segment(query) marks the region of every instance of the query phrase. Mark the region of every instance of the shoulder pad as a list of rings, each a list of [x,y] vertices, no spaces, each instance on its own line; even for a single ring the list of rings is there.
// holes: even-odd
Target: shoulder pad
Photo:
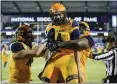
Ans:
[[[24,49],[23,45],[19,42],[15,43],[14,42],[11,46],[11,50],[13,53],[16,52],[23,50],[24,50]]]
[[[71,40],[74,40],[79,38],[80,34],[79,30],[74,28],[70,35]]]
[[[75,27],[79,27],[79,23],[75,20],[74,21],[73,19],[72,24],[73,29]]]

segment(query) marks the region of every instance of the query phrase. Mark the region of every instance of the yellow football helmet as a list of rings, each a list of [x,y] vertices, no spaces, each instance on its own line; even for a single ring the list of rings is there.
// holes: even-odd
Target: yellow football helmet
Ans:
[[[86,36],[90,35],[90,28],[88,24],[89,23],[87,23],[83,21],[79,23],[80,28],[79,28],[81,35],[82,33],[85,37]]]
[[[34,37],[32,33],[32,29],[28,26],[26,25],[22,25],[16,29],[15,36],[16,40],[20,42],[23,42],[28,45],[31,45],[32,41],[33,43]],[[22,36],[25,40],[26,41],[22,41],[22,40],[17,38],[18,36]]]
[[[65,23],[66,23],[66,19],[67,21],[66,16],[67,18],[66,13],[66,9],[64,5],[60,3],[55,3],[51,6],[50,11],[50,16],[53,22],[53,24],[57,25],[61,25]]]
[[[50,13],[54,13],[61,12],[66,12],[66,9],[63,4],[59,3],[55,3],[51,6],[50,11]]]

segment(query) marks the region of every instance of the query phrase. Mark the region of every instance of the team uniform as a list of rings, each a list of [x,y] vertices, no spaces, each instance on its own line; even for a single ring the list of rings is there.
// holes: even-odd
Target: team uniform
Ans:
[[[56,83],[58,79],[60,79],[62,76],[64,80],[64,82],[71,82],[78,83],[78,72],[77,65],[75,61],[74,52],[74,50],[70,49],[66,49],[60,48],[57,50],[61,52],[53,52],[52,56],[50,58],[47,62],[44,69],[39,78],[43,81],[48,82],[54,82]],[[50,24],[47,26],[47,32],[48,32],[53,28],[54,28],[55,32],[54,40],[56,41],[58,39],[59,35],[60,35],[63,42],[66,41],[77,39],[79,38],[79,33],[78,26],[79,26],[77,22],[75,20],[71,20],[71,18],[68,23],[63,25],[57,26]]]
[[[92,50],[91,49],[94,44],[94,40],[93,37],[90,35],[90,28],[89,28],[89,25],[86,22],[80,22],[80,28],[82,28],[81,30],[82,30],[82,33],[81,33],[82,35],[81,38],[87,38],[88,41],[88,44],[89,44],[89,48],[86,49],[83,49],[83,50],[79,50],[79,55],[80,55],[80,66],[81,66],[81,71],[83,76],[83,80],[81,81],[81,83],[84,83],[85,80],[85,66],[86,66],[87,59],[89,58],[90,55]],[[81,26],[85,26],[83,28]],[[83,30],[83,28],[86,28]],[[80,29],[79,30],[80,30]]]
[[[2,60],[4,64],[4,68],[5,68],[8,61],[7,54],[6,53],[6,49],[4,47],[2,50]]]
[[[3,50],[2,54],[2,58],[3,62],[7,62],[8,60],[6,52],[6,50]]]
[[[90,48],[81,50],[80,52],[79,50],[80,60],[81,70],[83,77],[83,81],[82,79],[81,83],[84,83],[85,79],[85,68],[87,60],[89,57],[91,52],[91,48],[94,44],[94,40],[93,40],[92,36],[88,35],[90,36],[86,36],[85,38],[87,38],[89,42]],[[85,37],[83,37],[83,38],[84,38]]]
[[[17,83],[15,82],[22,83],[29,83],[29,82],[31,78],[30,79],[31,71],[31,67],[28,63],[30,59],[31,58],[19,59],[15,59],[13,58],[14,54],[15,54],[20,51],[23,50],[29,49],[27,50],[31,49],[30,48],[22,42],[15,42],[17,43],[13,43],[11,46],[11,55],[10,60],[11,60],[10,64],[9,73],[10,74],[9,81],[11,83]]]
[[[2,55],[2,58],[3,62],[7,62],[8,60],[7,56],[4,52]]]

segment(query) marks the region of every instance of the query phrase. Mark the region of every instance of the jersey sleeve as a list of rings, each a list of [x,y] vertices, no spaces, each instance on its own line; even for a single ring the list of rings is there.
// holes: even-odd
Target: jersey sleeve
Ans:
[[[22,44],[20,43],[13,43],[11,46],[11,51],[14,53],[19,51],[24,50],[24,48]]]
[[[73,20],[72,24],[72,28],[73,28],[71,33],[70,36],[71,40],[74,40],[79,38],[80,34],[79,29],[79,25],[77,21],[75,20]]]

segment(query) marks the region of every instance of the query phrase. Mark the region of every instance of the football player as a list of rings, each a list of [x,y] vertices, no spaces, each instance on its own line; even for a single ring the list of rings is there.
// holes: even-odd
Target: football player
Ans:
[[[52,53],[52,54],[46,63],[46,64],[42,72],[39,76],[39,78],[43,81],[50,83],[56,83],[58,79],[61,79],[62,83],[69,83],[67,82],[74,83],[78,83],[78,71],[76,61],[75,63],[74,50],[72,49],[62,48],[58,48],[58,50],[57,50],[51,46],[54,46],[54,42],[61,42],[73,40],[78,39],[80,34],[79,31],[79,25],[75,20],[69,19],[68,18],[66,13],[66,9],[63,4],[59,3],[55,3],[51,6],[50,11],[50,16],[52,20],[52,23],[48,24],[47,29],[46,27],[47,35],[47,46]]]
[[[6,52],[8,48],[7,44],[4,44],[2,50],[2,59],[4,63],[4,70],[6,67],[6,63],[7,65],[8,60]]]
[[[31,65],[33,61],[33,58],[31,57],[38,57],[40,53],[41,53],[45,46],[45,44],[41,44],[32,49],[32,42],[34,38],[32,34],[32,31],[30,27],[26,25],[24,25],[20,26],[18,29],[17,27],[16,34],[16,38],[17,42],[12,43],[11,48],[11,54],[10,71],[9,82],[12,83],[29,83],[29,82],[31,79]]]
[[[94,41],[91,35],[90,36],[90,32],[89,25],[85,22],[81,22],[80,25],[80,29],[79,27],[80,33],[80,38],[76,40],[74,40],[63,42],[58,43],[56,46],[60,48],[74,49],[76,52],[77,50],[76,55],[77,53],[76,57],[76,61],[78,64],[78,70],[80,71],[78,75],[82,77],[79,78],[81,78],[80,83],[83,83],[84,82],[85,74],[85,67],[87,60],[89,57],[91,52],[91,48],[94,44]],[[80,57],[80,60],[77,58]]]

